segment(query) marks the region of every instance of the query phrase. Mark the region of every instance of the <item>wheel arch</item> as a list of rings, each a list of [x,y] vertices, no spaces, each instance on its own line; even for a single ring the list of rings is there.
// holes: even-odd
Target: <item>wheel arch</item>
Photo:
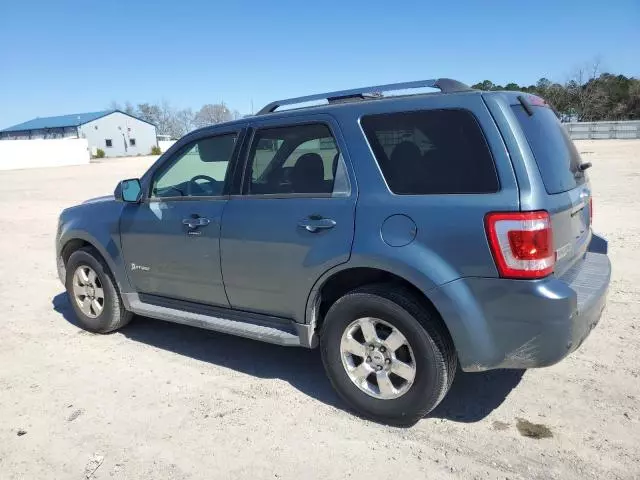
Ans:
[[[123,283],[122,279],[124,274],[124,266],[115,262],[112,255],[109,254],[110,249],[118,248],[110,242],[106,246],[96,238],[86,231],[78,230],[71,230],[66,232],[59,241],[60,248],[57,255],[58,271],[59,277],[63,284],[65,283],[66,273],[66,265],[71,255],[80,248],[91,247],[104,260],[114,277],[117,287],[121,293],[125,293],[129,291],[128,285]],[[127,308],[129,307],[125,294],[123,300]],[[120,261],[121,258],[118,250],[115,254]],[[126,283],[126,276],[124,276],[125,281]]]
[[[90,247],[97,250],[95,246],[91,243],[84,239],[78,238],[73,238],[64,243],[60,252],[60,256],[65,268],[71,255],[76,251],[82,248],[86,247]]]
[[[60,258],[64,261],[65,266],[71,254],[79,249],[85,247],[91,247],[107,262],[108,266],[113,270],[112,262],[105,247],[94,237],[87,232],[79,231],[69,231],[60,241],[61,247],[59,253]]]
[[[421,305],[438,315],[433,316],[451,336],[451,332],[445,320],[434,303],[429,297],[425,290],[412,281],[387,269],[377,267],[359,266],[346,266],[326,273],[322,278],[317,281],[308,298],[305,320],[316,332],[321,327],[325,314],[333,303],[339,298],[350,291],[367,284],[384,283],[395,285],[413,296]]]

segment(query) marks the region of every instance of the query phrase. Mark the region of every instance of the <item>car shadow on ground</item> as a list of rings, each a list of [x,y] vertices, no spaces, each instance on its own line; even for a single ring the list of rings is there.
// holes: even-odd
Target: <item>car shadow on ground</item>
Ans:
[[[462,423],[472,423],[482,420],[503,403],[511,392],[520,382],[526,370],[506,369],[475,373],[466,373],[459,368],[451,388],[444,400],[427,417],[443,418]]]
[[[192,327],[136,316],[135,320],[118,332],[132,340],[260,378],[278,378],[286,381],[301,392],[324,403],[343,410],[347,408],[334,391],[324,372],[318,349],[313,350],[291,347],[284,347]],[[482,373],[465,373],[459,370],[449,393],[443,401],[428,417],[443,418],[458,422],[475,422],[484,418],[502,403],[510,392],[519,382],[524,372],[520,370],[500,370]],[[60,293],[52,299],[53,308],[74,326],[81,328],[71,307],[66,293]]]

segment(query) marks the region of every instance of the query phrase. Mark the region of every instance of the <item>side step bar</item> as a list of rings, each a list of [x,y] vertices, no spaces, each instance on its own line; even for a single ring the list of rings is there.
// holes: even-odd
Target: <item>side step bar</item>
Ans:
[[[222,308],[190,302],[170,299],[153,295],[137,294],[125,294],[129,309],[137,315],[197,327],[284,346],[297,346],[309,348],[315,348],[318,342],[315,333],[310,325],[299,324],[291,320],[264,315]]]

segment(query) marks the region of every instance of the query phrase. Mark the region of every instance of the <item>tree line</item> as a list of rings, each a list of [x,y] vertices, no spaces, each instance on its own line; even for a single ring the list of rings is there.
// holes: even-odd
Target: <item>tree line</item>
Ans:
[[[555,83],[546,78],[539,79],[535,85],[524,86],[512,83],[502,86],[487,80],[474,84],[472,88],[483,90],[503,90],[522,91],[535,94],[545,99],[556,111],[563,121],[639,120],[640,120],[640,79],[623,75],[616,75],[609,73],[600,73],[598,63],[588,71],[584,69],[578,70],[570,79],[563,83]]]
[[[553,82],[543,77],[534,84],[528,86],[509,83],[503,86],[487,80],[474,84],[472,88],[483,90],[501,90],[522,91],[538,95],[551,104],[563,121],[636,120],[640,120],[640,79],[633,77],[599,72],[599,64],[595,63],[591,68],[578,70],[570,79],[563,83]],[[122,105],[115,101],[111,103],[110,107],[138,117],[156,125],[158,134],[168,135],[172,138],[177,139],[194,129],[240,118],[241,114],[236,110],[232,110],[223,103],[205,104],[196,112],[190,108],[176,109],[167,100],[157,103],[140,103],[134,106],[131,102],[126,102]]]
[[[178,139],[187,133],[195,129],[240,118],[241,114],[236,110],[232,110],[223,103],[211,104],[205,104],[198,110],[194,112],[191,108],[179,109],[172,106],[167,100],[157,103],[140,103],[134,106],[131,102],[127,101],[122,105],[115,101],[111,102],[110,108],[119,110],[142,119],[156,125],[157,133],[161,135],[167,135],[174,139]]]

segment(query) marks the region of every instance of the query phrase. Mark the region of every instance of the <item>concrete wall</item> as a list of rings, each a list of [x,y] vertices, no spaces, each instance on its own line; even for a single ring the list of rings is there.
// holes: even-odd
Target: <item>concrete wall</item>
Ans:
[[[600,122],[576,122],[564,124],[572,140],[589,139],[640,139],[640,121],[602,121]]]
[[[167,151],[170,147],[174,145],[176,142],[175,140],[158,140],[158,145],[163,153]]]
[[[107,157],[114,157],[144,155],[150,154],[151,148],[157,145],[156,128],[152,125],[120,112],[115,112],[78,127],[81,138],[86,138],[92,151],[98,148],[102,149]],[[107,147],[106,139],[111,140],[111,147]],[[130,142],[133,138],[135,145]]]
[[[0,141],[0,170],[6,170],[73,165],[88,164],[90,160],[88,142],[84,139],[36,139],[32,140],[6,140]]]

